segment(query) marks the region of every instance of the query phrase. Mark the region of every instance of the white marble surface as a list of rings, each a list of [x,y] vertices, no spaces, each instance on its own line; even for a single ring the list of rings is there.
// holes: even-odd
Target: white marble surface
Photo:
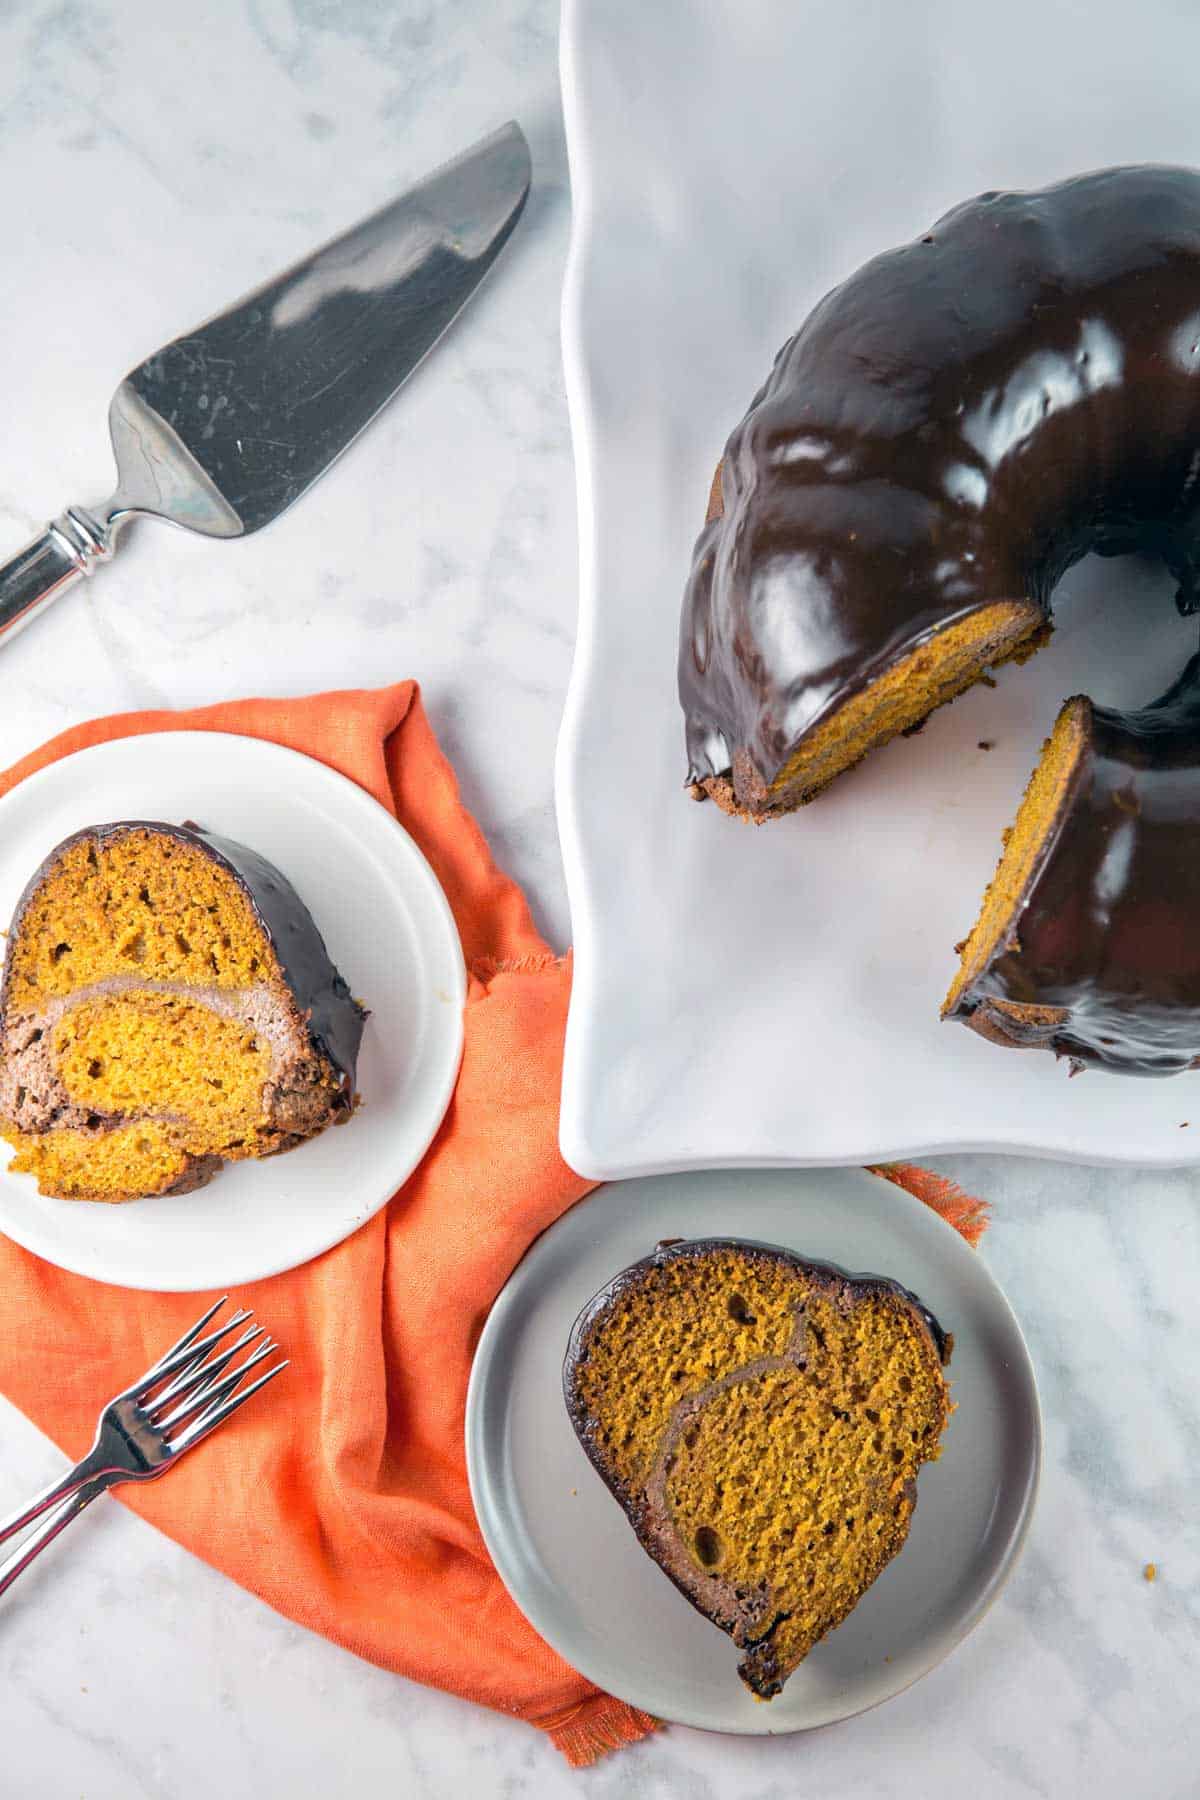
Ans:
[[[503,271],[395,407],[293,516],[247,544],[220,547],[142,526],[113,567],[3,651],[0,760],[7,762],[65,725],[105,710],[418,676],[471,803],[557,946],[569,939],[551,804],[552,747],[571,649],[575,593],[573,484],[557,342],[558,292],[570,218],[555,68],[555,0],[210,0],[190,9],[136,0],[0,0],[0,168],[5,172],[0,367],[8,430],[0,464],[0,543],[16,543],[67,501],[98,497],[109,474],[104,422],[110,389],[127,364],[513,112],[533,139],[538,184],[526,224]],[[976,1634],[936,1674],[879,1712],[801,1740],[730,1740],[677,1729],[576,1775],[529,1729],[393,1678],[290,1626],[110,1502],[98,1507],[0,1610],[0,1716],[5,1800],[288,1796],[572,1795],[768,1800],[795,1793],[888,1800],[969,1792],[983,1800],[1138,1793],[1174,1800],[1197,1793],[1200,1560],[1193,1468],[1200,1425],[1195,1379],[1200,1178],[1114,1174],[1014,1161],[958,1159],[953,1172],[997,1202],[986,1254],[1017,1305],[1037,1362],[1047,1417],[1047,1470],[1030,1546],[1012,1585]],[[54,1447],[0,1402],[0,1513],[61,1466]]]

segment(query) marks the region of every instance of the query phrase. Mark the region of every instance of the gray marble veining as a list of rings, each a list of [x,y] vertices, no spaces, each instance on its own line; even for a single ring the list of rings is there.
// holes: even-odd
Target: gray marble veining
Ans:
[[[104,412],[114,379],[150,348],[298,254],[511,113],[532,137],[537,188],[505,267],[386,416],[292,515],[257,539],[226,546],[143,529],[105,581],[63,602],[4,652],[0,763],[96,712],[418,677],[467,799],[557,949],[569,940],[551,797],[552,754],[573,640],[576,578],[573,476],[558,350],[558,299],[570,217],[557,89],[555,0],[212,0],[192,10],[127,0],[0,0],[0,141],[7,251],[0,279],[0,371],[9,428],[0,467],[0,547],[19,544],[67,494],[96,492],[108,473]],[[0,1621],[5,1800],[188,1800],[318,1794],[427,1800],[463,1793],[647,1800],[781,1800],[784,1795],[1000,1800],[1144,1795],[1183,1800],[1200,1790],[1200,1546],[1192,1469],[1200,1435],[1195,1314],[1200,1277],[1200,1176],[1117,1173],[987,1157],[944,1165],[996,1207],[984,1252],[1017,1307],[1039,1371],[1048,1429],[1044,1485],[1027,1555],[988,1620],[937,1672],[882,1710],[804,1739],[731,1740],[676,1729],[577,1775],[528,1728],[389,1676],[283,1621],[115,1505],[98,1506],[14,1593]],[[61,1465],[57,1451],[0,1402],[0,1512]],[[143,1706],[146,1667],[174,1671],[152,1708]]]

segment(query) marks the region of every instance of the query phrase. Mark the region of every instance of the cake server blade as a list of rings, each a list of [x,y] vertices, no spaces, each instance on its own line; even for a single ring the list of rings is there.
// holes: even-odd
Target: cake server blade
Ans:
[[[382,408],[439,339],[498,257],[523,211],[531,180],[529,145],[513,121],[426,177],[405,194],[204,324],[152,354],[120,383],[108,415],[119,480],[114,496],[99,506],[71,506],[0,570],[0,640],[10,636],[66,588],[111,558],[121,529],[133,516],[152,516],[218,539],[245,536],[270,523],[308,489]]]

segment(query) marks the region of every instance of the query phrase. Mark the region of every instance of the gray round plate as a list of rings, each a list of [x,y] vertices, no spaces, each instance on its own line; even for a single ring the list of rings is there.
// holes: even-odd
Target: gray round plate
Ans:
[[[852,1715],[896,1695],[936,1665],[982,1618],[1019,1556],[1034,1504],[1041,1461],[1041,1418],[1032,1366],[1017,1320],[981,1257],[932,1211],[895,1186],[856,1169],[713,1172],[632,1180],[598,1190],[537,1239],[495,1303],[478,1345],[467,1399],[466,1442],[471,1491],[484,1538],[509,1592],[539,1633],[577,1670],[604,1689],[669,1721],[722,1731],[764,1735],[816,1727]],[[896,1278],[919,1294],[955,1339],[950,1373],[955,1406],[940,1460],[924,1469],[909,1541],[843,1625],[813,1651],[770,1705],[754,1702],[735,1674],[738,1651],[729,1639],[695,1611],[645,1553],[575,1439],[562,1399],[561,1368],[571,1326],[582,1306],[619,1270],[649,1253],[660,1238],[731,1235],[775,1243],[809,1256]]]

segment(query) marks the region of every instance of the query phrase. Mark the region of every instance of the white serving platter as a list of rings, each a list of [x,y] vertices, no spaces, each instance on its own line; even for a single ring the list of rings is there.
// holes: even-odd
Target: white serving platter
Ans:
[[[565,358],[579,480],[581,609],[577,656],[559,750],[557,792],[577,959],[563,1088],[562,1145],[569,1162],[594,1178],[723,1165],[850,1163],[963,1149],[1022,1151],[1093,1162],[1163,1165],[1200,1162],[1200,1073],[1155,1082],[1091,1073],[1075,1081],[1046,1054],[1005,1052],[938,1018],[940,1002],[1026,780],[1061,700],[1079,690],[1114,705],[1143,703],[1163,691],[1196,645],[1196,624],[1175,614],[1169,578],[1132,562],[1081,564],[1060,590],[1053,646],[936,715],[919,737],[893,743],[792,818],[758,830],[689,802],[674,670],[680,597],[715,462],[778,348],[821,295],[873,253],[913,236],[955,202],[990,187],[1035,187],[1087,168],[1125,161],[1200,162],[1200,12],[1155,0],[1134,9],[1100,0],[1085,11],[1017,0],[1000,11],[930,0],[894,7],[746,0],[666,0],[616,10],[567,0],[561,59],[577,221],[564,302]]]

